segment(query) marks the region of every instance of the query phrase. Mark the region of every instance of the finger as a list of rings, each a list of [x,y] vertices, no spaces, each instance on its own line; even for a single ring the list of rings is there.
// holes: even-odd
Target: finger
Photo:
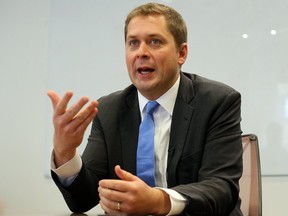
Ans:
[[[55,110],[56,106],[58,103],[60,99],[58,95],[55,91],[51,90],[50,89],[47,93],[47,94],[51,101],[52,102],[53,110]]]
[[[110,209],[107,207],[106,206],[101,199],[100,202],[99,202],[102,209],[105,213],[109,213]]]
[[[68,109],[67,109],[65,114],[65,118],[69,120],[72,120],[84,106],[87,102],[88,104],[89,98],[84,96],[83,96]]]
[[[103,215],[102,213],[103,216],[109,213],[107,212],[105,207],[101,201],[102,200],[99,201],[100,207],[103,211]]]
[[[100,202],[101,207],[104,211],[110,215],[111,214],[116,215],[125,215],[125,207],[121,201],[110,200],[104,197],[100,194],[99,193],[100,200],[99,204]]]
[[[122,169],[121,168],[119,165],[116,165],[114,170],[115,170],[116,175],[121,179],[127,181],[134,181],[140,178],[138,178],[138,177],[134,175],[129,172],[126,171]]]
[[[112,209],[110,209],[105,205],[105,201],[102,199],[104,198],[102,198],[99,203],[100,203],[101,208],[102,208],[105,213],[110,215],[112,213]]]
[[[96,115],[98,111],[97,106],[98,106],[98,102],[96,101],[92,101],[86,109],[76,115],[71,123],[71,127],[72,127],[78,130],[79,132],[84,131],[85,131],[88,126],[94,118]]]
[[[104,200],[101,199],[100,202],[99,202],[102,209],[106,214],[111,215],[118,215],[116,216],[124,215],[122,216],[127,215],[123,212],[122,211],[122,207],[120,203],[119,202],[120,206],[120,209],[118,208],[119,206],[118,207],[118,202],[114,202],[111,206],[113,207],[110,208],[108,207],[104,201]]]
[[[99,195],[101,199],[105,200],[105,203],[107,203],[107,206],[109,202],[115,202],[119,201],[119,191],[118,191],[108,188],[99,187],[98,189]],[[110,207],[112,206],[110,205],[109,205]]]
[[[71,91],[67,91],[62,98],[56,105],[54,110],[54,114],[57,115],[61,115],[66,112],[66,110],[68,103],[72,97],[73,96],[73,92]]]
[[[131,181],[138,180],[139,178],[128,172],[122,169],[121,168],[118,164],[116,167],[115,165],[115,171],[116,175],[120,178],[120,180],[114,179],[104,179],[99,181],[99,185],[100,187],[119,191],[123,192],[127,191],[127,186],[131,185],[130,184],[129,181]]]
[[[111,199],[113,200],[118,200],[119,196],[121,196],[120,192],[121,193],[125,192],[126,191],[122,188],[125,188],[125,182],[124,182],[121,180],[112,180],[108,179],[110,180],[101,180],[99,183],[98,192],[107,198]],[[115,199],[115,195],[118,198],[116,199]]]
[[[107,198],[104,194],[103,196],[103,193],[100,193],[99,196],[101,201],[103,205],[104,207],[105,205],[106,210],[110,209],[111,210],[118,210],[118,204],[117,206],[118,201],[110,199],[111,198]]]

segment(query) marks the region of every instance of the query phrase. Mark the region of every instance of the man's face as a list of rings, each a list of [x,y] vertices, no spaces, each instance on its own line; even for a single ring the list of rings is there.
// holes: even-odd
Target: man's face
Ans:
[[[173,36],[168,30],[164,16],[139,16],[133,18],[128,25],[126,40],[126,63],[130,79],[143,96],[150,100],[154,100],[158,98],[171,88],[176,81],[179,75],[180,67],[185,62],[187,54],[187,44],[183,43],[181,47],[177,50]]]

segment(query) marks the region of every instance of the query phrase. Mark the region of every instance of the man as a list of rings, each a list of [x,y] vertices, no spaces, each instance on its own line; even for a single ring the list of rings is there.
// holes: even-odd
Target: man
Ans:
[[[88,97],[83,97],[69,108],[68,103],[72,96],[72,92],[67,92],[62,99],[53,91],[48,92],[54,108],[53,120],[55,131],[54,135],[53,166],[52,176],[63,195],[68,206],[74,212],[85,212],[99,203],[104,211],[109,214],[160,215],[174,214],[191,215],[241,215],[240,206],[238,181],[242,173],[242,152],[240,120],[240,94],[229,86],[194,75],[182,72],[181,67],[185,62],[188,53],[186,25],[180,14],[170,7],[154,3],[149,3],[134,9],[127,17],[125,26],[126,63],[132,85],[121,91],[113,93],[89,104],[86,108],[81,109],[88,101]],[[148,101],[157,101],[159,105],[154,114],[155,124],[154,146],[155,150],[155,175],[156,187],[151,187],[137,176],[137,151],[139,128]],[[81,158],[76,152],[76,148],[81,144],[84,132],[93,118],[93,123],[87,146]]]

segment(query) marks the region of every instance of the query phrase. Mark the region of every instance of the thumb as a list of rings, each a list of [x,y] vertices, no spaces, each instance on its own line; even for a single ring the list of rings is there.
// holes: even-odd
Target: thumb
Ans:
[[[50,99],[52,103],[52,104],[54,111],[60,99],[56,92],[52,91],[54,90],[49,90],[47,93],[47,94]]]
[[[121,165],[116,165],[114,170],[115,170],[116,175],[122,180],[129,181],[134,181],[138,179],[138,177],[132,174],[131,173],[124,170],[119,166]]]

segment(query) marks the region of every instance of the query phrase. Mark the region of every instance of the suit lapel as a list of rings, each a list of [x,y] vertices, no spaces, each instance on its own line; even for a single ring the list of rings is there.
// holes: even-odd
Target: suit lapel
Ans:
[[[189,127],[190,127],[193,111],[193,107],[189,104],[194,96],[194,92],[193,85],[191,80],[181,73],[181,77],[180,82],[178,93],[174,108],[171,126],[170,140],[169,145],[168,153],[167,176],[168,187],[171,187],[177,184],[176,174],[177,165],[181,156],[185,142]]]
[[[126,99],[126,103],[127,105],[124,109],[120,111],[120,127],[122,155],[123,155],[123,169],[124,169],[134,174],[136,174],[136,157],[138,138],[138,132],[139,126],[141,119],[137,94],[137,90],[132,93]]]

